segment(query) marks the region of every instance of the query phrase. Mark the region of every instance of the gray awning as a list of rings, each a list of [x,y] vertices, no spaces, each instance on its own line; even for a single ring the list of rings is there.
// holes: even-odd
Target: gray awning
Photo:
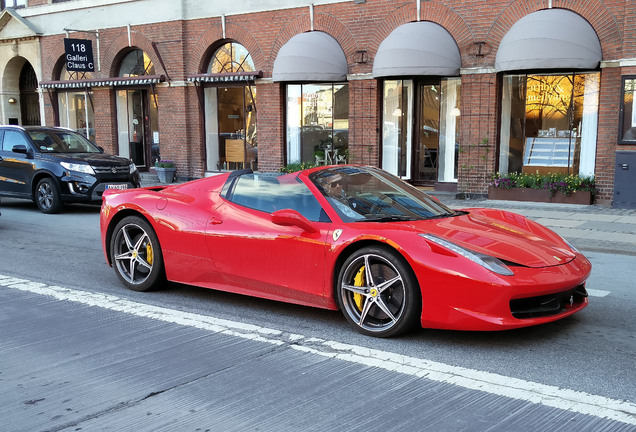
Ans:
[[[458,76],[461,65],[461,58],[458,46],[451,34],[444,28],[438,24],[427,21],[406,23],[395,29],[381,43],[374,59],[373,72],[373,77],[435,75],[436,76]]]
[[[274,62],[272,75],[273,81],[313,81],[332,82],[345,81],[348,70],[347,60],[343,50],[335,38],[325,33],[318,31],[314,31],[299,34],[291,38],[286,44],[282,46]]]
[[[514,24],[503,38],[497,52],[495,67],[497,71],[564,68],[569,69],[596,69],[602,59],[602,52],[599,39],[594,29],[584,18],[573,12],[563,9],[546,9],[529,14]]]

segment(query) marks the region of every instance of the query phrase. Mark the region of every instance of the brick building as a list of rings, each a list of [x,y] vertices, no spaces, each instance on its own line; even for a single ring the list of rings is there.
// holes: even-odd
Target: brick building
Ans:
[[[596,176],[599,203],[636,207],[636,111],[632,110],[636,81],[636,3],[628,0],[386,0],[266,1],[70,0],[17,0],[4,3],[0,18],[0,119],[3,123],[60,125],[80,130],[110,152],[132,158],[141,170],[152,171],[157,159],[175,160],[181,178],[196,178],[243,166],[270,172],[290,163],[361,163],[379,166],[413,183],[470,195],[484,195],[493,172],[560,172]],[[93,53],[93,70],[79,69],[65,47],[64,39],[89,40]]]

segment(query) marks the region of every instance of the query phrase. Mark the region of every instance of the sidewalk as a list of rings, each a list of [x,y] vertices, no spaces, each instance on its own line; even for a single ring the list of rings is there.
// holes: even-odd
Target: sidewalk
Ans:
[[[553,204],[515,201],[480,200],[458,200],[454,198],[455,194],[432,192],[441,202],[453,208],[485,207],[506,210],[521,214],[553,230],[565,238],[582,251],[596,251],[621,254],[636,255],[636,209],[614,209],[608,206],[592,205]]]

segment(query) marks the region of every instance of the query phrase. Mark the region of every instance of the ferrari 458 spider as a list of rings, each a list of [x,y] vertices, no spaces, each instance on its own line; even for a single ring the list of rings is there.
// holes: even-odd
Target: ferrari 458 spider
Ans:
[[[498,330],[535,325],[564,318],[584,308],[588,303],[585,285],[592,266],[582,254],[552,231],[520,215],[496,209],[453,210],[401,180],[377,168],[347,165],[313,168],[291,174],[257,173],[244,169],[182,184],[120,191],[108,189],[104,194],[100,220],[103,249],[107,260],[126,287],[140,292],[160,286],[166,280],[282,301],[342,311],[347,320],[362,334],[383,337],[396,335],[416,326],[445,329]]]

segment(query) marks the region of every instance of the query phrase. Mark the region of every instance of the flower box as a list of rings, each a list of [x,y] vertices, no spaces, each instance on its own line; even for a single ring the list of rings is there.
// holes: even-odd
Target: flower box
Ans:
[[[593,194],[589,191],[576,191],[567,196],[558,190],[553,196],[548,189],[516,188],[507,189],[490,186],[488,190],[488,198],[491,200],[499,200],[522,201],[567,204],[591,205],[593,201]]]

